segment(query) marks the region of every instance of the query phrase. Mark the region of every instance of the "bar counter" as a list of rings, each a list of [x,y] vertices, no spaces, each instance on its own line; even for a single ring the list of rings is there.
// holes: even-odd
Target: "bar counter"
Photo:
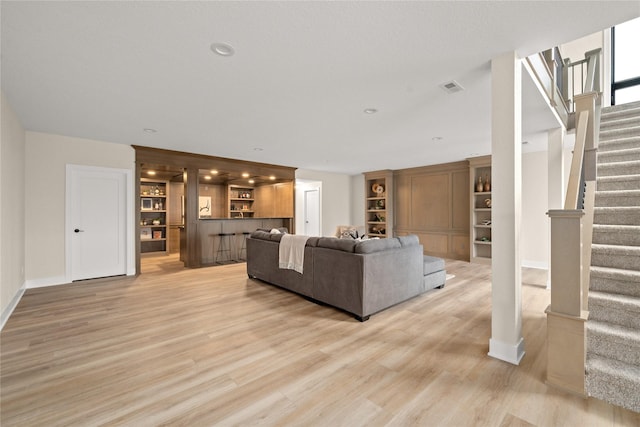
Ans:
[[[219,245],[220,240],[219,233],[230,233],[234,235],[230,237],[233,246],[232,251],[233,258],[245,257],[245,253],[240,254],[240,250],[245,237],[242,233],[250,233],[259,228],[269,229],[273,228],[286,227],[291,230],[292,218],[201,218],[198,222],[198,234],[200,245],[201,265],[214,265],[214,257]],[[184,229],[181,229],[181,234],[184,234]],[[181,247],[183,240],[185,239],[181,239]]]

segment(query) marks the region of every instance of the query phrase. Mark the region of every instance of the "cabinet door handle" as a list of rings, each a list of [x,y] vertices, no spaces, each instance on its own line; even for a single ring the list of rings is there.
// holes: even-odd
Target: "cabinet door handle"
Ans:
[[[81,230],[77,228],[75,229],[74,230],[75,233],[84,232],[84,230]]]

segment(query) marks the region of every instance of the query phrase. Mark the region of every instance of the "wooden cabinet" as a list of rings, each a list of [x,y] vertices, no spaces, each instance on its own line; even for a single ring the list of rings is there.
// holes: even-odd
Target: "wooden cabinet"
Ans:
[[[282,183],[263,185],[255,188],[255,199],[254,203],[255,217],[264,218],[294,218],[294,206],[293,201],[294,191],[293,182]]]
[[[228,200],[227,204],[228,208],[227,217],[232,218],[249,218],[254,217],[254,201],[255,189],[252,187],[233,185],[228,185]]]
[[[365,173],[365,217],[366,234],[372,237],[393,237],[393,172],[388,169],[383,171],[369,172]]]
[[[165,181],[141,179],[140,190],[140,253],[168,253],[167,239],[168,235],[167,222],[168,192],[168,183]]]
[[[492,254],[492,231],[491,188],[492,184],[491,171],[491,156],[484,156],[468,159],[470,167],[470,224],[471,228],[470,239],[471,252],[470,261],[480,263],[490,263]]]
[[[403,169],[394,171],[394,216],[395,220],[394,231],[395,235],[404,235],[413,234],[418,236],[426,255],[469,261],[469,166],[467,161]]]

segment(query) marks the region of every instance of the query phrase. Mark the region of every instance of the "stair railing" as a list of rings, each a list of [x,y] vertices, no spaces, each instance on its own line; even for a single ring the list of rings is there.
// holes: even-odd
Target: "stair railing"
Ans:
[[[574,84],[570,84],[571,104],[575,110],[576,138],[566,195],[564,209],[552,210],[548,212],[551,222],[551,263],[550,267],[551,303],[547,309],[547,384],[585,396],[586,332],[586,321],[588,317],[588,296],[596,174],[596,162],[600,117],[599,70],[599,50],[587,52],[585,60],[575,64],[565,64],[572,68],[584,66],[585,73],[581,76],[583,93],[577,94],[573,91]],[[563,80],[570,82],[576,81],[571,77]]]
[[[565,87],[559,86],[570,112],[576,112],[575,100],[578,95],[594,92],[601,92],[600,65],[600,59],[601,47],[585,53],[585,58],[574,62],[570,62],[566,59],[562,64],[562,73],[563,77],[562,82],[566,82]]]

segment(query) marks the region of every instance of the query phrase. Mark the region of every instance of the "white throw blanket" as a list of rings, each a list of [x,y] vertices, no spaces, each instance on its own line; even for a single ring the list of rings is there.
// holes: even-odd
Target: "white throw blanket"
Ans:
[[[279,249],[279,269],[291,269],[303,274],[304,252],[305,246],[309,236],[290,234],[284,234],[280,242]]]

